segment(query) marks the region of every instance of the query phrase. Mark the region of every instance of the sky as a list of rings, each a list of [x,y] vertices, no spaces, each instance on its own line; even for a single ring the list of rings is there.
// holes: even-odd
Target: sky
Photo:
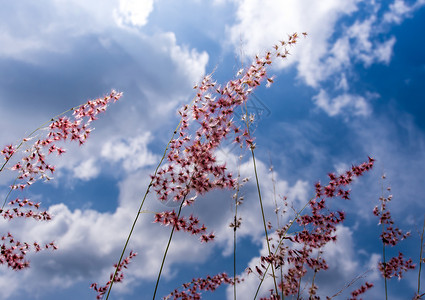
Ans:
[[[324,248],[324,256],[329,263],[329,270],[317,275],[318,293],[323,299],[336,293],[353,279],[367,272],[364,277],[342,292],[338,299],[345,299],[366,280],[375,284],[363,299],[383,299],[384,283],[375,266],[382,257],[378,221],[371,212],[389,185],[393,196],[390,207],[395,223],[412,236],[386,252],[396,256],[400,250],[418,264],[420,248],[420,233],[425,215],[425,194],[423,190],[425,159],[425,40],[421,37],[425,27],[425,0],[368,1],[248,0],[182,0],[26,1],[0,1],[0,146],[15,143],[53,117],[72,107],[107,94],[113,89],[124,93],[121,100],[114,104],[93,124],[95,128],[84,147],[66,143],[67,154],[51,158],[57,169],[53,180],[36,184],[10,197],[26,197],[39,203],[53,215],[53,220],[46,222],[14,220],[0,222],[1,236],[9,232],[25,241],[56,242],[59,250],[28,254],[32,267],[19,272],[0,266],[0,299],[95,299],[97,294],[88,288],[93,281],[104,285],[118,259],[150,177],[179,121],[177,110],[195,96],[193,86],[210,72],[218,83],[224,84],[254,58],[294,32],[308,32],[292,49],[288,59],[276,62],[268,72],[276,77],[271,88],[259,87],[248,102],[248,109],[256,115],[255,127],[257,166],[267,219],[276,222],[274,198],[286,197],[294,209],[300,209],[314,193],[316,181],[326,182],[328,172],[341,172],[372,157],[376,160],[374,169],[353,182],[351,201],[333,201],[334,208],[346,211],[347,221],[338,228],[338,241]],[[173,238],[157,293],[162,297],[192,278],[233,271],[233,231],[229,226],[234,214],[231,190],[211,191],[182,212],[186,215],[195,214],[217,237],[213,243],[203,244],[195,237],[179,232]],[[171,208],[150,194],[129,245],[138,255],[130,264],[123,283],[114,285],[112,299],[151,299],[170,228],[153,223],[154,213]],[[238,233],[237,274],[245,276],[244,270],[257,264],[266,247],[252,164],[248,152],[242,152],[227,141],[215,153],[233,173],[250,178],[240,191],[246,199],[238,211],[243,221]],[[405,273],[403,280],[389,280],[390,299],[411,299],[417,289],[418,269]],[[251,299],[258,280],[252,273],[238,288],[238,299]],[[205,293],[204,299],[233,299],[233,288],[223,287],[213,293]],[[5,171],[0,174],[0,197],[5,198],[14,173]],[[265,282],[260,294],[267,297],[271,280]],[[294,215],[289,212],[280,221],[287,221]]]

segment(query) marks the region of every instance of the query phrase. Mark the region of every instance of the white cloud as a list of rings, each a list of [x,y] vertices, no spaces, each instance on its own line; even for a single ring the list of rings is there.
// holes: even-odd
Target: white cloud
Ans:
[[[6,47],[0,47],[0,57],[7,57],[18,58],[24,60],[29,59],[23,54],[30,51],[47,50],[46,49],[45,45],[38,39],[36,37],[20,38],[11,35],[11,33],[6,31],[0,31],[0,40],[3,45],[9,45]]]
[[[354,95],[350,90],[351,86],[349,77],[356,62],[362,62],[366,68],[377,63],[389,64],[396,41],[395,37],[376,38],[385,34],[385,23],[392,22],[399,23],[412,12],[422,6],[425,1],[418,1],[410,6],[400,0],[395,1],[383,17],[381,15],[380,4],[374,1],[360,6],[359,1],[342,1],[329,0],[317,2],[305,1],[256,1],[238,0],[237,23],[229,28],[230,39],[234,46],[236,52],[240,52],[241,39],[243,43],[243,52],[249,55],[260,53],[293,32],[308,32],[308,38],[302,41],[294,48],[290,49],[291,55],[285,63],[277,64],[280,69],[296,64],[299,77],[303,79],[305,83],[318,91],[319,95],[316,99],[315,103],[330,115],[335,116],[345,112],[345,108],[351,107],[350,112],[357,115],[367,115],[370,111],[370,106],[367,102],[367,95]],[[323,90],[327,93],[336,92],[342,89],[342,93],[330,102],[323,97]],[[351,23],[342,22],[354,14],[358,14]],[[361,7],[363,14],[357,12]],[[329,82],[337,83],[332,86]]]
[[[343,16],[349,15],[357,10],[356,4],[355,0],[342,2],[333,0],[314,2],[302,0],[304,1],[238,1],[237,24],[230,28],[231,40],[237,50],[241,38],[244,43],[244,51],[249,55],[253,55],[264,50],[269,48],[278,41],[286,38],[288,34],[295,32],[308,32],[309,36],[306,40],[302,40],[301,45],[292,49],[290,59],[285,62],[285,66],[298,62],[298,69],[301,75],[309,85],[315,86],[322,75],[314,69],[319,65],[321,70],[325,68],[319,63],[329,52],[329,43],[328,41],[334,32],[336,22]]]
[[[146,131],[146,133],[136,137],[121,138],[123,139],[116,138],[106,141],[102,147],[101,154],[102,157],[109,160],[114,163],[119,162],[123,162],[123,168],[127,171],[132,171],[155,164],[159,161],[159,156],[156,155],[149,151],[147,146],[152,139],[150,133]]]
[[[321,89],[318,95],[314,96],[313,100],[318,107],[322,109],[330,116],[335,116],[344,113],[348,111],[352,111],[356,115],[366,116],[371,113],[371,109],[369,104],[364,97],[358,95],[354,95],[346,93],[338,96],[334,98],[329,97],[329,96],[325,90]]]
[[[153,10],[153,6],[154,2],[153,0],[145,0],[141,1],[133,0],[119,0],[119,8],[114,10],[114,15],[116,19],[118,24],[128,24],[134,26],[142,26],[146,24],[148,17]]]
[[[46,0],[43,5],[36,4],[29,1],[22,1],[18,4],[5,4],[0,14],[1,18],[2,31],[0,35],[0,44],[9,46],[0,48],[0,56],[9,57],[31,62],[37,65],[37,60],[28,54],[40,53],[40,51],[58,53],[68,52],[72,47],[75,38],[91,34],[100,34],[119,28],[131,30],[133,26],[140,27],[146,24],[149,16],[153,9],[153,0],[138,1],[134,0],[117,0],[91,1],[77,0],[73,1],[57,0]],[[20,17],[10,21],[9,16],[11,12],[18,9]]]
[[[98,165],[96,165],[96,160],[94,159],[89,159],[85,161],[84,161],[76,167],[74,169],[74,177],[81,179],[86,181],[96,177],[99,173],[100,169]]]
[[[349,37],[355,41],[352,46],[351,54],[354,60],[362,61],[367,68],[372,64],[379,62],[388,64],[392,54],[392,50],[396,40],[393,36],[386,41],[379,43],[374,40],[373,35],[377,29],[377,21],[376,16],[373,15],[362,22],[358,21],[348,28],[347,33]]]
[[[390,5],[390,9],[389,11],[385,13],[383,18],[385,22],[392,23],[400,24],[405,18],[407,18],[411,17],[412,13],[413,12],[418,9],[424,5],[425,5],[425,1],[423,0],[419,0],[415,1],[412,5],[409,6],[405,1],[401,0],[396,0],[391,4]]]
[[[69,107],[86,101],[90,97],[98,97],[112,88],[125,92],[122,99],[109,107],[107,113],[94,123],[96,127],[87,143],[81,148],[66,144],[66,159],[52,159],[58,162],[56,175],[57,179],[61,168],[66,168],[78,177],[86,179],[95,177],[102,166],[95,167],[95,162],[102,163],[98,159],[105,141],[110,141],[109,148],[114,142],[125,146],[125,154],[132,157],[123,163],[125,170],[134,170],[148,165],[157,158],[142,145],[150,139],[143,134],[149,130],[153,132],[164,126],[175,126],[175,112],[180,104],[188,102],[193,92],[193,84],[199,81],[204,73],[209,57],[207,53],[179,44],[173,32],[158,32],[152,35],[147,35],[134,29],[117,27],[112,20],[105,26],[105,20],[111,20],[109,13],[114,5],[106,1],[93,15],[93,23],[86,23],[85,16],[93,9],[92,5],[76,2],[72,4],[63,3],[65,8],[55,1],[46,12],[47,16],[36,21],[42,24],[47,24],[50,29],[39,33],[31,30],[35,26],[29,10],[22,10],[23,16],[27,16],[29,20],[24,22],[30,29],[24,31],[22,41],[36,41],[41,44],[37,49],[32,45],[15,48],[14,43],[20,41],[21,37],[14,29],[23,25],[15,19],[7,24],[3,33],[15,37],[14,39],[5,39],[3,44],[11,57],[37,63],[34,67],[24,63],[20,67],[31,71],[24,80],[28,84],[23,88],[20,80],[4,83],[0,97],[0,112],[2,123],[9,124],[18,114],[23,120],[1,137],[1,144],[7,144]],[[57,50],[51,43],[67,49],[66,53],[51,53]],[[114,161],[112,154],[124,161],[116,149],[107,156]],[[47,94],[36,92],[40,86],[48,87]],[[85,171],[74,173],[74,169],[83,167]],[[56,19],[55,10],[59,16],[65,15],[63,20]],[[59,79],[61,87],[51,83]],[[65,38],[71,30],[71,38]],[[88,81],[81,79],[82,73]],[[82,19],[77,18],[78,13],[82,15]],[[81,12],[76,8],[82,5]],[[29,98],[32,105],[26,104]],[[59,71],[61,75],[53,75]],[[159,138],[157,142],[165,142]],[[69,8],[68,16],[65,9]]]

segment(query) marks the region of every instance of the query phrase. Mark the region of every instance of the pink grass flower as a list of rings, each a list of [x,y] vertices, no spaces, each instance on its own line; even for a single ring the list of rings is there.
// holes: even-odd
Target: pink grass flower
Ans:
[[[117,272],[115,277],[115,272],[110,273],[110,280],[103,286],[99,286],[98,283],[91,283],[90,288],[94,290],[97,294],[96,299],[102,299],[108,290],[113,280],[115,284],[115,282],[122,282],[124,278],[124,276],[123,269],[127,269],[131,261],[137,254],[136,252],[130,251],[129,255],[119,264],[119,265],[117,269],[117,264],[114,264],[114,268]]]
[[[18,173],[16,182],[11,186],[11,190],[23,190],[38,180],[42,179],[50,180],[52,175],[55,171],[55,167],[47,162],[47,157],[55,152],[61,156],[66,150],[58,146],[56,143],[71,140],[76,140],[80,145],[84,144],[92,130],[89,126],[92,121],[96,119],[98,114],[105,111],[111,101],[115,102],[123,95],[113,90],[110,94],[102,98],[90,101],[74,109],[72,118],[65,116],[56,119],[52,119],[50,125],[46,128],[48,132],[45,137],[37,140],[28,148],[22,152],[23,156],[19,161],[14,163],[10,170]],[[25,257],[30,248],[28,243],[18,241],[9,233],[2,237],[3,244],[1,245],[0,264],[5,264],[14,270],[20,270],[29,267],[29,262]],[[53,217],[46,211],[39,212],[40,203],[34,203],[28,199],[23,199],[17,198],[9,202],[5,208],[4,204],[0,209],[0,216],[9,221],[15,218],[31,218],[40,221],[49,221]],[[0,172],[4,170],[5,166],[20,149],[26,143],[35,137],[25,137],[20,144],[15,146],[11,144],[4,147],[0,152],[5,161],[0,168]],[[57,247],[53,242],[43,245],[34,242],[33,247],[35,252],[39,252],[43,249],[52,249],[56,251]]]
[[[193,278],[191,282],[186,283],[182,285],[183,288],[182,292],[176,289],[168,295],[163,298],[164,300],[171,299],[177,300],[178,299],[201,299],[202,291],[214,291],[223,284],[227,284],[234,285],[233,277],[232,279],[225,273],[221,273],[213,276],[208,276],[204,279],[205,278]],[[236,277],[236,283],[239,283],[241,281]]]
[[[256,56],[253,63],[246,69],[239,72],[237,77],[222,86],[213,81],[210,75],[206,76],[199,85],[195,86],[196,96],[192,105],[186,105],[178,111],[181,117],[181,125],[177,132],[179,136],[171,141],[167,155],[168,165],[159,170],[152,178],[152,186],[159,200],[165,201],[170,198],[176,201],[185,201],[188,194],[201,195],[215,189],[235,188],[236,180],[231,173],[227,171],[226,165],[217,161],[215,152],[224,140],[232,136],[232,140],[241,145],[245,143],[252,150],[255,146],[254,139],[247,130],[242,131],[234,120],[235,109],[244,105],[248,100],[253,90],[267,79],[267,68],[272,62],[273,58],[279,58],[281,51],[286,52],[286,42],[275,49],[275,52],[266,52],[263,57]],[[294,34],[289,37],[288,44],[294,44],[299,36]],[[202,237],[202,241],[210,241],[212,235]],[[273,78],[269,78],[268,83],[273,82]]]
[[[371,289],[374,285],[372,283],[366,282],[366,283],[356,290],[351,293],[351,297],[348,299],[351,300],[361,300],[361,298],[359,299],[358,296],[365,293],[367,290]]]
[[[316,195],[309,203],[310,213],[301,214],[296,220],[299,228],[294,234],[287,234],[289,224],[275,230],[281,241],[276,246],[272,245],[273,248],[277,249],[276,253],[266,256],[260,257],[260,264],[255,267],[257,274],[261,277],[265,276],[269,264],[272,263],[276,269],[285,265],[289,267],[281,279],[278,285],[279,290],[283,292],[284,296],[295,295],[299,293],[301,278],[307,274],[307,267],[315,272],[328,269],[328,263],[320,256],[320,249],[330,242],[334,242],[337,238],[336,233],[337,225],[342,223],[345,219],[345,213],[341,211],[334,212],[329,209],[327,204],[327,200],[338,197],[342,199],[349,200],[350,190],[346,188],[353,180],[354,177],[360,176],[373,167],[374,159],[369,157],[368,161],[353,167],[344,173],[338,176],[332,173],[328,174],[330,180],[328,184],[324,186],[319,183],[315,183],[315,189]],[[309,295],[311,299],[318,299],[315,295],[317,289],[317,285],[312,285],[309,290]],[[277,291],[272,291],[271,295],[268,299],[278,299]],[[281,242],[285,240],[291,243],[291,245]]]

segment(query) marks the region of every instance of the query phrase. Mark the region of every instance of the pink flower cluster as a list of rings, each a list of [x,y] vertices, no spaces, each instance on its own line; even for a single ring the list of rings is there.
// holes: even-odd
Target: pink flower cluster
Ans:
[[[220,146],[221,142],[230,135],[234,135],[234,142],[241,145],[245,142],[249,147],[255,147],[253,140],[249,133],[248,129],[242,130],[233,119],[235,109],[245,104],[254,88],[258,87],[265,78],[270,84],[272,79],[267,77],[266,67],[271,64],[273,57],[286,57],[288,52],[285,47],[296,43],[299,36],[295,33],[289,37],[288,42],[282,41],[280,46],[276,45],[274,53],[268,52],[262,57],[256,57],[252,65],[244,71],[240,71],[237,78],[228,82],[225,86],[219,86],[212,80],[211,76],[206,76],[199,86],[195,86],[197,93],[192,105],[186,105],[179,112],[181,119],[181,125],[178,131],[178,137],[171,140],[167,159],[169,163],[152,176],[152,186],[161,201],[165,201],[170,198],[174,201],[183,201],[184,206],[194,202],[186,199],[190,193],[203,194],[215,189],[235,188],[236,182],[231,173],[227,172],[225,164],[217,162],[214,152]],[[173,224],[170,220],[167,224]]]
[[[392,194],[387,197],[381,196],[380,198],[381,206],[380,210],[377,205],[373,210],[373,214],[379,218],[379,224],[383,226],[382,232],[380,236],[384,247],[389,246],[393,246],[397,245],[400,241],[406,238],[410,235],[410,232],[404,233],[398,227],[394,227],[394,222],[392,218],[391,214],[387,207],[388,203],[392,198]],[[399,255],[390,259],[390,261],[386,262],[379,262],[378,267],[381,272],[382,276],[387,279],[397,276],[400,280],[402,277],[402,273],[410,269],[414,269],[415,265],[411,259],[406,260],[401,252],[399,252]]]
[[[180,291],[176,289],[164,298],[164,300],[169,299],[196,300],[201,299],[201,291],[215,291],[218,287],[224,283],[232,285],[234,284],[233,278],[229,278],[226,273],[222,273],[212,276],[209,276],[205,278],[194,278],[191,282],[183,284],[182,287],[186,290]],[[237,278],[236,281],[238,283],[241,281]]]
[[[1,251],[0,260],[0,264],[5,264],[9,267],[14,270],[21,270],[29,267],[29,261],[25,260],[26,254],[31,249],[31,245],[25,242],[21,242],[15,239],[11,233],[9,233],[5,236],[2,236],[0,239],[3,243],[0,247]],[[43,246],[42,246],[36,242],[33,242],[33,247],[37,253],[43,249],[50,249],[57,250],[57,246],[52,242]]]
[[[194,235],[201,235],[201,241],[206,242],[214,239],[214,233],[206,234],[205,235],[206,229],[205,225],[200,226],[198,218],[191,215],[187,219],[184,217],[178,217],[174,210],[170,212],[164,212],[155,214],[155,218],[154,223],[160,223],[166,226],[171,225],[175,228],[176,232],[181,230],[190,233]]]
[[[402,277],[403,273],[409,270],[410,269],[415,269],[415,265],[411,259],[406,260],[401,252],[399,252],[399,256],[393,257],[387,262],[386,263],[380,262],[379,263],[378,267],[381,272],[382,276],[388,279],[397,276],[400,280]]]
[[[16,198],[15,200],[9,202],[9,206],[15,205],[15,207],[11,208],[5,210],[5,209],[0,208],[0,215],[9,220],[16,217],[31,218],[38,220],[46,221],[51,220],[51,215],[46,211],[39,212],[35,212],[31,209],[24,211],[20,209],[26,206],[33,207],[38,210],[41,203],[34,203],[25,198],[23,199]]]
[[[111,101],[115,102],[120,98],[122,94],[112,90],[107,96],[95,100],[91,100],[84,104],[72,109],[73,113],[73,120],[65,116],[57,119],[52,119],[50,125],[46,128],[40,128],[33,132],[34,133],[41,129],[48,129],[47,137],[35,141],[29,148],[22,152],[23,156],[20,160],[13,165],[10,169],[19,173],[16,180],[18,183],[12,185],[10,190],[24,189],[40,179],[50,179],[48,173],[53,174],[55,167],[46,161],[46,156],[54,152],[60,155],[66,151],[57,145],[58,142],[71,141],[78,141],[80,145],[84,144],[92,129],[88,127],[92,121],[96,119],[98,114],[105,111]],[[37,212],[41,203],[35,203],[26,198],[22,199],[18,198],[8,203],[8,207],[3,207],[6,203],[7,197],[0,209],[0,214],[4,219],[9,220],[16,218],[30,218],[41,221],[49,221],[52,217],[47,211]],[[0,260],[0,264],[7,264],[11,269],[18,270],[28,267],[29,263],[25,258],[26,253],[30,250],[30,244],[16,240],[9,232],[8,235],[1,238],[4,242],[1,247]],[[3,171],[6,166],[12,158],[26,142],[27,142],[35,137],[31,136],[24,138],[20,144],[15,146],[11,144],[4,147],[0,152],[5,161],[1,167],[0,172]],[[43,248],[56,250],[57,248],[54,242],[41,246],[36,241],[33,245],[35,252],[39,252]]]
[[[122,282],[124,278],[123,268],[124,269],[126,269],[132,259],[138,254],[132,251],[131,251],[127,257],[118,265],[114,263],[114,268],[116,271],[110,274],[110,279],[104,286],[100,286],[96,283],[91,284],[90,288],[91,288],[98,293],[96,299],[102,299],[108,290],[113,280],[113,282]]]
[[[374,286],[372,283],[366,282],[366,283],[356,290],[351,293],[351,298],[348,300],[358,300],[358,296],[365,293],[366,291]]]
[[[276,269],[288,264],[290,266],[281,279],[278,286],[285,296],[293,295],[299,293],[301,278],[305,276],[307,272],[307,267],[311,269],[316,273],[319,271],[328,269],[327,263],[320,255],[320,249],[328,243],[337,239],[336,233],[336,225],[341,223],[345,220],[345,215],[343,211],[331,212],[326,205],[326,199],[337,197],[344,199],[349,199],[350,191],[344,188],[352,182],[354,177],[362,176],[364,172],[369,171],[373,166],[375,160],[369,157],[368,161],[357,166],[353,166],[350,170],[338,176],[333,173],[328,174],[330,181],[326,186],[322,186],[319,182],[315,184],[316,196],[308,203],[312,213],[301,215],[295,220],[301,229],[293,235],[286,235],[289,228],[288,224],[283,227],[276,230],[280,240],[277,247],[273,246],[277,250],[275,254],[261,257],[261,262],[260,266],[256,266],[256,271],[260,277],[265,276],[267,267],[271,262]],[[313,283],[309,289],[310,299],[316,299],[316,295],[317,286]],[[269,299],[279,299],[278,291],[274,291]],[[281,242],[285,239],[293,243],[290,247]],[[247,272],[253,272],[249,268]]]
[[[78,141],[80,145],[84,144],[92,130],[89,126],[92,121],[97,119],[98,114],[105,111],[108,105],[112,101],[116,101],[121,97],[122,93],[118,93],[113,90],[109,95],[95,100],[91,100],[73,110],[74,121],[65,116],[51,122],[48,127],[49,131],[46,138],[37,140],[29,149],[25,150],[26,155],[21,160],[14,165],[11,169],[19,172],[18,179],[22,181],[21,183],[12,185],[11,189],[23,189],[32,184],[38,179],[50,179],[46,172],[53,174],[55,170],[55,166],[49,165],[46,161],[46,156],[54,152],[61,156],[66,150],[57,146],[56,143],[67,140]],[[6,161],[2,168],[2,170],[12,156],[24,142],[26,142],[31,138],[25,138],[19,146],[6,145],[1,152]]]
[[[399,228],[393,226],[394,222],[392,219],[390,211],[387,208],[387,204],[392,198],[392,194],[387,197],[380,197],[381,209],[380,209],[376,205],[373,210],[373,214],[379,218],[379,224],[383,224],[381,225],[384,226],[384,230],[380,236],[382,241],[384,245],[388,245],[395,246],[399,241],[404,239],[411,235],[408,231],[405,235]]]

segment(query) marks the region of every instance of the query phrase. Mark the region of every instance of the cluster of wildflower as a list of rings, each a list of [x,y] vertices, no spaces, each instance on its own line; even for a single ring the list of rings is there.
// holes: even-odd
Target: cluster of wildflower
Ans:
[[[366,282],[366,283],[356,290],[351,293],[351,298],[348,300],[358,300],[358,296],[365,293],[368,290],[374,286],[372,283]]]
[[[59,155],[63,154],[66,150],[58,146],[58,142],[71,141],[78,141],[80,145],[84,144],[92,129],[88,127],[92,121],[96,119],[98,114],[105,111],[111,101],[115,102],[123,95],[113,90],[107,96],[95,100],[91,100],[84,104],[72,109],[73,113],[73,120],[65,116],[56,119],[52,119],[49,126],[45,128],[40,128],[35,131],[28,137],[23,139],[20,144],[15,146],[11,144],[7,145],[0,152],[5,161],[1,167],[0,172],[2,172],[13,157],[25,143],[35,138],[34,133],[41,129],[47,129],[48,132],[45,138],[38,139],[29,148],[22,152],[23,156],[18,162],[14,163],[10,169],[19,173],[15,182],[11,187],[11,191],[19,189],[23,190],[38,180],[43,178],[47,180],[52,179],[48,176],[54,173],[55,167],[47,163],[46,156],[55,152]],[[30,218],[41,221],[49,221],[53,217],[46,211],[37,212],[41,203],[35,203],[26,198],[22,199],[18,198],[8,203],[8,207],[5,207],[6,199],[0,209],[0,214],[4,219],[9,220],[16,218]],[[29,266],[29,262],[25,259],[25,255],[30,249],[30,244],[18,241],[10,233],[6,236],[2,236],[2,240],[7,242],[2,245],[0,257],[0,264],[6,264],[11,268],[15,270],[19,270]],[[56,250],[56,245],[52,242],[42,247],[36,243],[32,243],[36,253],[43,248]]]
[[[379,223],[377,224],[383,226],[381,235],[380,236],[384,247],[389,246],[393,246],[397,245],[400,241],[410,236],[410,232],[404,233],[399,228],[394,226],[394,222],[392,218],[391,214],[387,207],[388,203],[392,198],[392,194],[387,197],[382,196],[378,199],[381,203],[381,208],[379,209],[376,205],[373,210],[373,214],[379,218]],[[406,260],[403,254],[399,252],[399,255],[390,259],[390,261],[386,262],[379,262],[378,267],[383,277],[387,279],[397,276],[400,280],[404,271],[416,268],[411,259]],[[390,191],[391,190],[388,186],[387,190]],[[385,174],[382,178],[385,179]]]
[[[1,237],[0,239],[3,243],[0,247],[1,251],[0,260],[0,264],[5,264],[9,267],[14,270],[21,270],[29,267],[29,262],[25,258],[28,251],[30,250],[31,246],[30,244],[16,240],[10,232],[6,235]],[[53,242],[46,244],[42,246],[35,241],[32,245],[37,253],[43,249],[48,249],[57,250],[57,246]]]
[[[227,273],[221,273],[214,276],[208,276],[204,279],[205,278],[194,278],[191,282],[183,284],[182,287],[184,288],[183,292],[176,289],[168,295],[163,298],[166,299],[182,299],[186,300],[191,299],[201,299],[201,291],[214,291],[220,286],[224,283],[224,284],[228,284],[232,285],[235,284],[232,278],[228,277]],[[241,281],[236,277],[236,283],[239,283]]]
[[[382,224],[384,227],[384,229],[380,236],[382,241],[385,246],[389,245],[394,246],[400,241],[406,238],[410,235],[410,231],[404,234],[399,228],[393,226],[394,222],[391,216],[391,214],[387,207],[388,202],[392,200],[392,194],[387,197],[380,196],[380,200],[381,204],[381,210],[376,205],[373,210],[373,214],[378,217],[379,217],[379,221],[378,225]],[[386,227],[384,225],[388,225]]]
[[[291,225],[287,224],[282,228],[275,230],[280,240],[276,248],[273,244],[273,249],[277,249],[276,253],[261,257],[261,262],[260,266],[256,266],[256,272],[261,276],[266,275],[265,271],[268,269],[268,265],[273,264],[276,269],[286,264],[290,266],[280,281],[279,288],[285,296],[293,295],[299,293],[299,287],[301,279],[307,272],[306,266],[315,272],[328,269],[327,262],[321,257],[320,252],[316,257],[312,257],[314,250],[319,250],[332,241],[336,241],[336,225],[342,223],[345,218],[345,213],[340,211],[334,212],[330,211],[326,205],[326,199],[329,198],[339,197],[343,199],[349,199],[350,191],[344,188],[352,182],[354,177],[358,177],[373,167],[374,159],[369,157],[368,161],[363,163],[358,166],[354,166],[348,171],[338,176],[333,173],[328,174],[330,180],[328,185],[323,186],[319,183],[315,184],[316,193],[315,197],[308,203],[311,210],[310,214],[300,215],[296,220],[297,224],[303,229],[292,235],[287,235],[287,232]],[[309,291],[311,299],[314,299],[317,288],[317,286],[313,283]],[[291,248],[281,241],[286,240],[292,242]],[[276,291],[272,296],[279,297]],[[247,272],[253,272],[249,268]]]
[[[46,155],[56,152],[59,155],[63,154],[66,150],[56,145],[59,142],[69,140],[74,141],[78,141],[80,145],[84,144],[92,130],[89,126],[92,121],[97,119],[97,115],[105,110],[111,101],[116,101],[123,95],[113,90],[109,95],[95,100],[91,100],[83,105],[73,109],[74,121],[65,116],[52,121],[48,127],[48,133],[46,138],[37,140],[29,149],[25,150],[25,156],[10,168],[19,172],[18,179],[22,181],[21,183],[12,185],[11,189],[23,189],[32,184],[38,179],[50,179],[48,173],[54,174],[55,167],[46,163]],[[24,138],[21,144],[17,146],[7,145],[1,152],[6,161],[0,170],[2,170],[7,163],[22,144],[33,138]]]
[[[96,299],[102,299],[108,290],[113,280],[113,282],[122,282],[124,278],[123,269],[126,269],[130,262],[137,254],[136,252],[131,251],[129,254],[119,265],[115,264],[114,265],[115,272],[111,273],[110,275],[110,279],[104,286],[100,286],[96,283],[91,284],[90,288],[91,288],[98,293],[96,297]]]
[[[402,278],[403,272],[405,272],[410,269],[414,269],[415,267],[411,258],[407,260],[405,259],[403,254],[399,251],[399,255],[391,258],[388,262],[382,263],[384,262],[379,262],[379,263],[378,267],[383,277],[388,279],[396,276],[400,279]]]
[[[182,230],[183,231],[188,232],[194,235],[201,235],[201,241],[206,242],[214,239],[214,233],[206,234],[205,235],[206,229],[205,225],[200,226],[198,218],[191,215],[187,219],[184,217],[178,217],[174,210],[170,212],[167,211],[160,213],[155,214],[155,218],[154,223],[160,223],[166,226],[171,225],[178,231]]]
[[[14,200],[9,202],[9,206],[18,205],[14,207],[6,209],[0,208],[0,215],[9,220],[15,218],[15,217],[32,218],[37,220],[41,220],[46,221],[51,220],[51,215],[46,211],[39,212],[35,212],[31,209],[24,211],[20,209],[26,206],[30,207],[34,207],[35,209],[39,209],[41,203],[34,203],[26,198],[22,199],[17,198]]]
[[[296,43],[299,36],[295,33],[289,37],[289,42],[282,41],[280,46],[276,46],[274,53],[268,52],[262,57],[256,56],[255,61],[248,69],[239,71],[236,79],[230,81],[224,86],[219,86],[212,80],[211,75],[206,76],[199,86],[195,86],[197,93],[192,105],[186,105],[179,112],[181,119],[181,125],[178,131],[178,137],[171,140],[167,159],[169,163],[152,176],[152,186],[161,201],[165,201],[170,198],[176,201],[182,201],[187,205],[186,196],[190,193],[203,194],[214,189],[235,188],[236,181],[226,169],[226,165],[217,162],[214,152],[220,145],[222,141],[232,134],[234,135],[234,142],[241,145],[245,142],[249,147],[254,147],[254,143],[248,129],[242,130],[233,120],[235,109],[245,104],[254,88],[258,87],[265,78],[270,83],[274,80],[266,76],[267,66],[271,64],[273,57],[285,57],[288,53],[286,47],[282,52],[282,48]]]

